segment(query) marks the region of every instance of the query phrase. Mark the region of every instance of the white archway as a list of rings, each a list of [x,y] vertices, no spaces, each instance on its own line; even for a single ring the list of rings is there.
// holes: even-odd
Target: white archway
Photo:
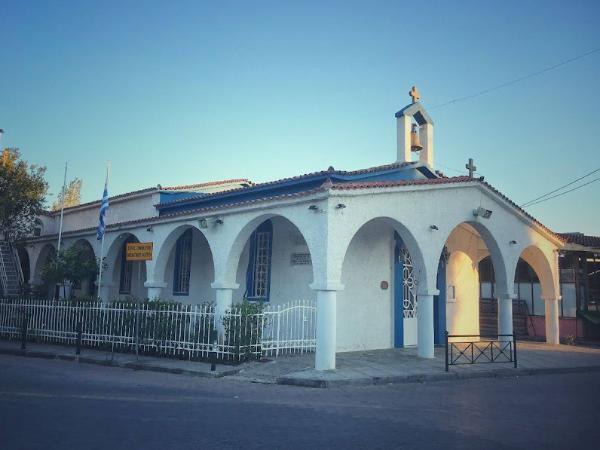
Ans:
[[[157,253],[154,263],[148,266],[150,273],[149,279],[155,286],[162,285],[162,288],[155,288],[156,292],[160,289],[161,298],[198,303],[213,300],[214,296],[212,291],[211,284],[214,280],[214,265],[211,247],[204,233],[198,227],[188,224],[184,224],[170,230],[158,247]],[[186,290],[174,289],[177,248],[180,238],[186,237],[189,232],[190,243],[189,268],[189,278]]]

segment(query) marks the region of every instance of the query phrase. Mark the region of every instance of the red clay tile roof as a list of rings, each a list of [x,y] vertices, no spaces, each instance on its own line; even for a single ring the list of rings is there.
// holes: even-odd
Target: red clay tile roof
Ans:
[[[430,179],[399,180],[391,181],[375,181],[355,182],[335,183],[330,187],[335,190],[348,190],[357,189],[380,188],[401,186],[422,185],[446,184],[467,182],[472,181],[468,176],[458,176],[458,177]]]
[[[588,247],[596,248],[600,248],[600,236],[595,236],[585,235],[582,233],[558,233],[567,243],[577,244]]]
[[[334,184],[330,187],[335,190],[367,189],[370,188],[382,188],[399,186],[422,185],[433,185],[442,184],[463,183],[470,182],[479,183],[485,186],[497,195],[524,214],[524,215],[537,224],[560,241],[564,241],[561,235],[555,233],[518,205],[487,182],[482,181],[477,178],[472,179],[467,176],[458,176],[454,177],[449,177],[433,179],[402,180],[394,181],[365,182]]]

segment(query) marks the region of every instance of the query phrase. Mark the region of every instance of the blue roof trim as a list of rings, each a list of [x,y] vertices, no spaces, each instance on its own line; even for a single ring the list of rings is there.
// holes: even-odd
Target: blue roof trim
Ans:
[[[405,115],[413,117],[419,125],[423,125],[426,123],[433,125],[435,124],[429,115],[428,115],[423,106],[419,102],[415,102],[403,108],[395,114],[395,117],[398,118]]]
[[[209,194],[189,193],[170,194],[164,197],[161,192],[161,203],[156,206],[160,215],[170,214],[203,207],[216,207],[238,202],[296,193],[319,188],[327,179],[336,184],[343,184],[348,182],[365,181],[390,181],[424,179],[439,178],[425,165],[417,163],[404,166],[399,165],[393,166],[383,166],[380,170],[376,168],[366,171],[347,172],[331,170],[302,176],[243,188]]]
[[[201,196],[204,194],[197,192],[166,192],[162,191],[164,192],[160,192],[159,201],[161,203],[165,203],[177,201]]]

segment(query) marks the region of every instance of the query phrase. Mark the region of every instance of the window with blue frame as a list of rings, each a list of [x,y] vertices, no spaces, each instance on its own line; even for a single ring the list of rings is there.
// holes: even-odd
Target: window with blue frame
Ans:
[[[273,229],[271,221],[269,220],[262,223],[254,232],[250,238],[250,250],[249,261],[246,279],[247,285],[246,296],[249,300],[258,301],[269,301],[271,266],[272,242]]]
[[[176,247],[173,282],[173,295],[189,295],[189,290],[191,267],[192,241],[192,230],[190,229],[181,234],[176,243]]]

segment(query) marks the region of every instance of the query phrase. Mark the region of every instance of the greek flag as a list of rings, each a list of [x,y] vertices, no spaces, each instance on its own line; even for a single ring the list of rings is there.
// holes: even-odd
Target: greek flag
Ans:
[[[109,205],[109,201],[107,183],[108,180],[106,180],[100,209],[99,216],[99,221],[97,229],[97,239],[100,240],[103,238],[105,231],[105,218]]]

